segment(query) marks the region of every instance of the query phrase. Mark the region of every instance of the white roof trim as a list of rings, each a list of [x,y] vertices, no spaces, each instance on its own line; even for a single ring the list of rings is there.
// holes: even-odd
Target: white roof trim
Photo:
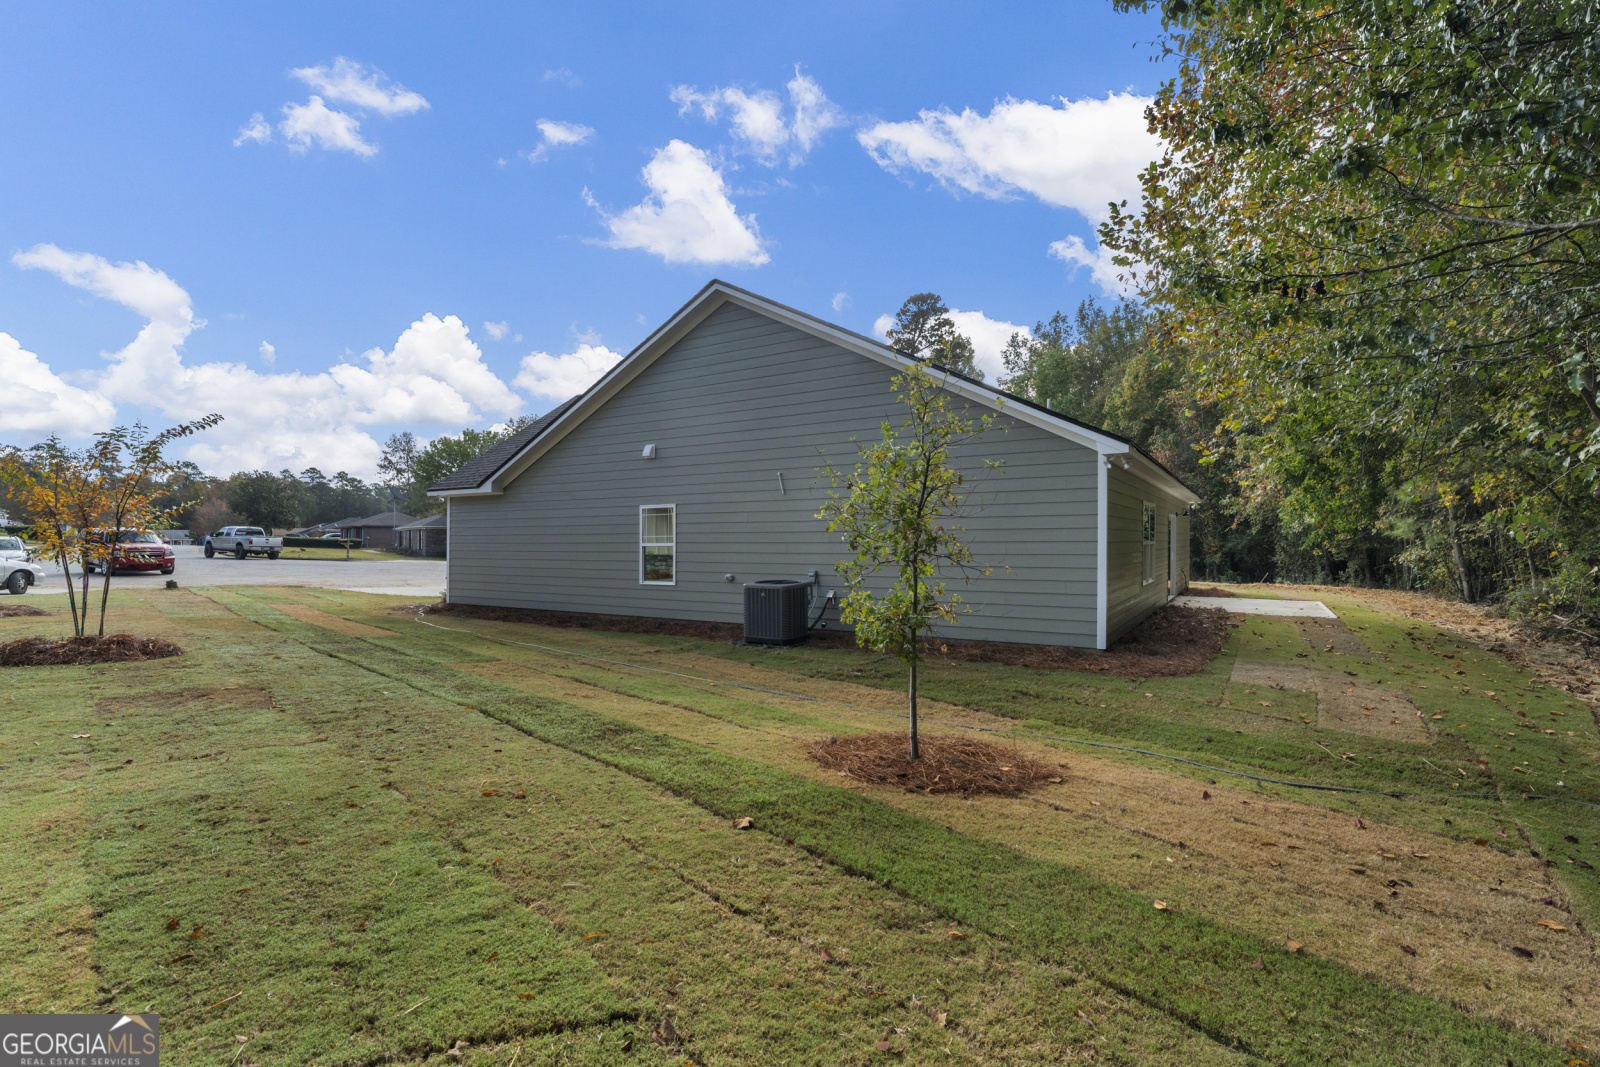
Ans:
[[[477,488],[432,491],[428,495],[445,497],[496,495],[592,413],[605,403],[710,314],[725,303],[733,303],[813,335],[899,371],[920,363],[883,344],[716,279],[712,281],[609,371],[581,399]],[[1128,456],[1144,477],[1190,500],[1195,494],[1127,441],[1027,405],[1008,403],[1005,397],[983,385],[952,376],[944,376],[944,387],[957,395],[1092,450],[1100,456]]]

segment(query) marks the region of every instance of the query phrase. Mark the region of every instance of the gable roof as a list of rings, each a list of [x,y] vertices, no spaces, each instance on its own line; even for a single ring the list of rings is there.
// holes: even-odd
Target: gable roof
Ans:
[[[899,371],[925,361],[910,357],[878,341],[715,278],[584,393],[567,401],[519,433],[492,448],[465,467],[428,488],[429,496],[496,495],[535,461],[718,308],[731,303],[793,327]],[[1172,493],[1197,503],[1198,496],[1139,446],[1126,439],[958,373],[927,362],[943,377],[944,388],[962,397],[1095,451],[1109,463],[1112,456],[1119,457],[1122,466]]]
[[[445,514],[439,513],[416,520],[396,528],[402,531],[424,529],[443,528],[447,527],[447,518]]]
[[[431,485],[428,492],[432,494],[453,490],[468,490],[480,487],[514,456],[537,438],[581,398],[581,394],[562,403],[521,430],[495,444],[467,464]]]
[[[360,519],[350,520],[344,520],[340,527],[359,528],[363,527],[384,528],[393,528],[403,524],[415,521],[415,517],[406,514],[392,511],[380,513]]]

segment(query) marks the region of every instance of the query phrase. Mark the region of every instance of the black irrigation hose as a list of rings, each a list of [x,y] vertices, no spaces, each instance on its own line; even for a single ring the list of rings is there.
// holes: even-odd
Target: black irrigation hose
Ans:
[[[1014,728],[989,727],[925,718],[929,723],[953,728],[1132,753],[1188,765],[1214,773],[1290,788],[1339,793],[1384,796],[1394,799],[1455,800],[1469,799],[1501,801],[1508,798],[1497,793],[1461,794],[1435,794],[1400,792],[1279,779],[1211,765],[1165,753],[1122,745],[1019,731]],[[528,647],[641,671],[655,673],[806,702],[829,703],[852,710],[909,720],[909,715],[884,710],[674,671],[537,643],[515,641],[428,622],[419,610],[416,622],[443,631],[461,633],[504,645]],[[1600,804],[1566,796],[1522,793],[1509,796],[1526,800],[1548,800],[1599,808]]]

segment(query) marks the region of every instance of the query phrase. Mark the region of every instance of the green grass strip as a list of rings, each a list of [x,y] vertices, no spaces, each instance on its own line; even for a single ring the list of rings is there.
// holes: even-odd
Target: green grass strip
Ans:
[[[1047,961],[1073,967],[1233,1048],[1282,1064],[1475,1065],[1502,1067],[1563,1062],[1555,1047],[1417,994],[1390,987],[1331,962],[1300,955],[1200,916],[1154,909],[1151,902],[1074,869],[971,838],[851,791],[817,783],[744,758],[732,757],[553,700],[536,698],[434,664],[423,643],[401,652],[264,614],[257,620],[325,653],[441,698],[467,704],[535,737],[662,786],[721,816],[754,818],[759,829],[793,839],[812,853],[1030,950]]]

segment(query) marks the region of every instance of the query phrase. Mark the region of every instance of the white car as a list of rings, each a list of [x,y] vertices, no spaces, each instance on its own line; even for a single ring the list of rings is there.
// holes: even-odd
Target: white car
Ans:
[[[41,566],[29,561],[14,559],[0,559],[0,583],[11,595],[21,595],[26,593],[31,585],[43,580],[45,573]]]
[[[31,559],[31,554],[23,540],[17,536],[0,535],[0,560],[16,560],[27,561]]]

